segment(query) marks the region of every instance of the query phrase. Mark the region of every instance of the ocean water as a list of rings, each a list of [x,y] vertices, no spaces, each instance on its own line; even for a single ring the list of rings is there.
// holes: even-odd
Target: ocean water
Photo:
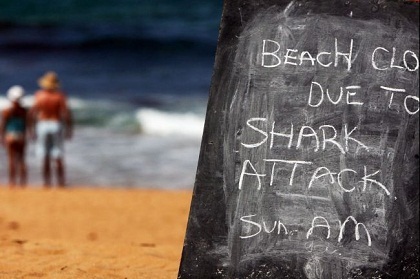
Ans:
[[[33,93],[37,90],[37,80],[45,71],[53,70],[58,73],[63,89],[69,98],[76,125],[74,138],[65,145],[68,185],[90,185],[171,188],[192,188],[194,181],[209,90],[222,6],[222,0],[203,1],[163,0],[152,1],[112,0],[88,1],[75,0],[51,1],[36,0],[10,1],[0,0],[0,110],[10,105],[4,95],[10,86],[17,84],[22,85],[28,93],[23,101],[26,107],[31,105]],[[27,159],[30,170],[29,183],[40,184],[40,160],[34,155],[34,142],[28,145]],[[0,184],[7,181],[6,157],[4,149],[0,149]]]

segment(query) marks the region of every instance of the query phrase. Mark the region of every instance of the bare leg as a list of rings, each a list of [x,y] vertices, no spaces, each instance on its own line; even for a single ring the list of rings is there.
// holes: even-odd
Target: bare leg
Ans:
[[[25,187],[27,183],[27,172],[26,163],[23,161],[22,160],[20,167],[20,176],[21,180],[20,181],[20,185],[23,187]]]
[[[43,165],[43,171],[44,187],[48,187],[47,188],[51,186],[51,173],[50,158],[47,154],[44,158]]]
[[[16,165],[15,167],[16,160],[16,156],[14,148],[13,142],[9,142],[7,145],[8,154],[9,174],[9,184],[12,189],[16,184]]]
[[[22,187],[26,186],[27,180],[27,170],[25,160],[25,142],[22,142],[20,146],[17,158],[17,164],[19,168],[20,184]]]
[[[15,158],[14,154],[10,154],[9,157],[9,184],[12,188],[13,187],[16,185],[16,173]]]
[[[57,158],[59,159],[56,159],[56,169],[58,184],[59,187],[64,187],[65,185],[65,177],[64,164],[62,159],[61,158]]]

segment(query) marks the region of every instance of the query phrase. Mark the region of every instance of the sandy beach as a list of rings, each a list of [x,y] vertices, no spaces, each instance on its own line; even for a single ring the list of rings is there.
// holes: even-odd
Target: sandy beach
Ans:
[[[6,186],[0,186],[0,278],[155,278],[177,278],[191,197],[191,191],[173,191],[105,188],[74,187],[67,189],[47,189],[33,188],[9,190]]]

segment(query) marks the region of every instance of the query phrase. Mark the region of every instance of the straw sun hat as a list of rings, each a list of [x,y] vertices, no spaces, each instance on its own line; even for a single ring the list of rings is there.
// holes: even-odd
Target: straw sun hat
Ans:
[[[14,85],[16,86],[12,86],[7,92],[7,96],[8,98],[11,102],[15,102],[18,101],[24,96],[25,92],[23,88],[24,87],[22,87],[18,85]]]
[[[58,77],[56,73],[51,71],[46,73],[38,80],[38,82],[39,86],[43,89],[49,90],[53,90],[58,89],[60,85]]]

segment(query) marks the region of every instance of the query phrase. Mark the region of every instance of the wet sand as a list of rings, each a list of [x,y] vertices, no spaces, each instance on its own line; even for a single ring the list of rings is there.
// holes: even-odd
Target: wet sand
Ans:
[[[74,187],[67,189],[54,189],[48,190],[33,188],[9,190],[6,186],[0,186],[0,278],[149,278],[177,278],[191,197],[191,191],[170,191],[104,188]]]

